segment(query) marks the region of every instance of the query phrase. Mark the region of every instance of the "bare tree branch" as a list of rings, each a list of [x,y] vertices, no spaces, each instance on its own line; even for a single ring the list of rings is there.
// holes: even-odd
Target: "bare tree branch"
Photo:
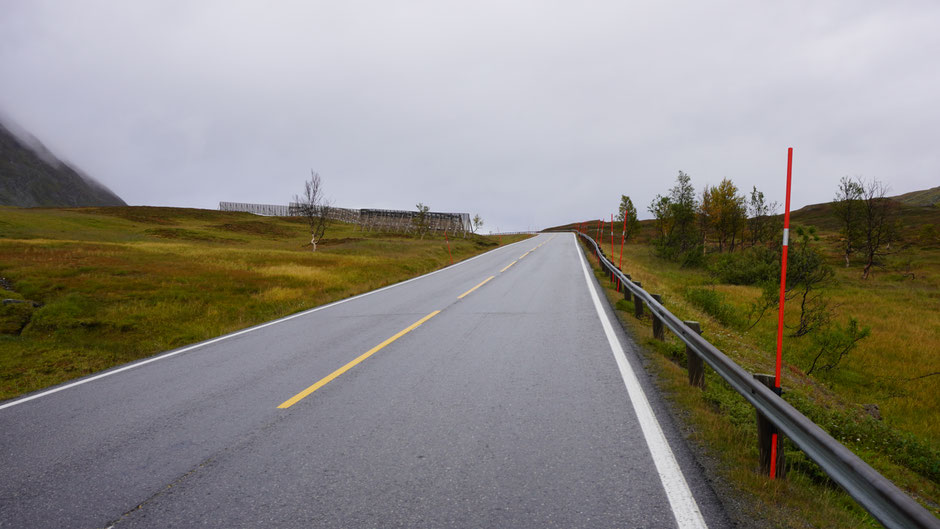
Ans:
[[[881,258],[895,252],[897,248],[892,248],[892,244],[900,240],[900,233],[897,222],[897,203],[887,198],[888,186],[876,179],[866,183],[860,183],[862,187],[861,203],[862,207],[861,248],[865,261],[862,278],[867,279],[873,266],[881,265]]]
[[[295,195],[293,206],[298,214],[307,220],[311,233],[311,241],[312,251],[316,251],[318,245],[332,221],[331,209],[333,204],[325,198],[321,177],[317,172],[311,170],[311,179],[305,182],[305,187],[303,195]]]

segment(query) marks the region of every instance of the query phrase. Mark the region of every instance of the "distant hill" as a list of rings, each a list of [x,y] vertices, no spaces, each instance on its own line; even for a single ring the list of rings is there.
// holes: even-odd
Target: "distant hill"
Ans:
[[[31,207],[124,206],[125,202],[106,187],[79,170],[60,160],[36,139],[27,133],[18,131],[14,134],[10,129],[15,127],[0,123],[0,205]]]
[[[904,204],[915,206],[935,206],[940,204],[940,186],[934,188],[906,193],[891,198]]]
[[[909,235],[914,234],[925,225],[932,224],[940,224],[940,187],[916,191],[888,198],[898,203],[898,215],[903,231]],[[839,231],[839,224],[833,212],[832,203],[822,203],[809,205],[791,212],[791,218],[795,224],[812,225],[824,230]]]

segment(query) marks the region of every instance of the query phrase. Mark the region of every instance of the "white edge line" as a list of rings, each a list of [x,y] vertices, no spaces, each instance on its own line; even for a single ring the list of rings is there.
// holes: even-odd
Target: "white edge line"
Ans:
[[[620,372],[670,505],[679,528],[688,528],[705,529],[707,526],[658,421],[640,384],[626,357],[619,339],[614,332],[609,318],[603,309],[583,254],[578,246],[578,253],[586,282],[594,305]]]
[[[529,239],[524,239],[503,247],[494,249],[481,254],[423,275],[354,296],[261,324],[172,351],[122,367],[114,369],[38,393],[10,401],[0,405],[1,410],[81,385],[154,362],[165,359],[231,338],[232,338],[270,326],[314,313],[338,305],[393,288],[449,270],[499,250],[519,244]]]

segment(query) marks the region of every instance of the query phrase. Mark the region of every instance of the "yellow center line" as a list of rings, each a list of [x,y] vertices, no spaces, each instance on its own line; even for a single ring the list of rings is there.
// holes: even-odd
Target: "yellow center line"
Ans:
[[[471,293],[485,284],[489,281],[493,279],[495,276],[491,276],[486,279],[480,283],[469,290],[458,296],[458,300],[461,299]]]
[[[285,409],[290,407],[354,367],[380,350],[421,325],[441,312],[439,310],[431,313],[348,363],[304,390],[289,399],[278,406],[279,409]],[[469,290],[458,296],[458,301],[484,285],[496,276],[491,276]],[[501,269],[500,273],[504,272],[520,260],[543,245],[542,243],[528,251],[517,259]]]
[[[440,313],[440,309],[429,314],[421,319],[348,363],[314,384],[297,394],[278,406],[279,409],[285,409],[290,407],[344,373],[404,335],[418,327],[433,317]]]

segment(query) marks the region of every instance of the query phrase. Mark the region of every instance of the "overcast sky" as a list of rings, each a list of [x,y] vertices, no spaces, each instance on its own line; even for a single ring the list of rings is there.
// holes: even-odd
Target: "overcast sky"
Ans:
[[[435,210],[480,213],[488,229],[521,230],[610,215],[624,193],[632,196],[644,219],[650,199],[672,186],[679,169],[690,174],[697,189],[729,177],[744,191],[755,185],[773,200],[784,201],[787,146],[795,147],[793,207],[830,200],[841,175],[875,177],[890,184],[894,194],[940,185],[940,1],[759,1],[678,2],[436,1],[313,2],[4,0],[0,9],[0,109],[57,153],[100,180],[131,204],[217,208],[219,200],[283,204],[300,191],[312,168],[321,174],[328,194],[338,206],[412,209],[419,200]]]

